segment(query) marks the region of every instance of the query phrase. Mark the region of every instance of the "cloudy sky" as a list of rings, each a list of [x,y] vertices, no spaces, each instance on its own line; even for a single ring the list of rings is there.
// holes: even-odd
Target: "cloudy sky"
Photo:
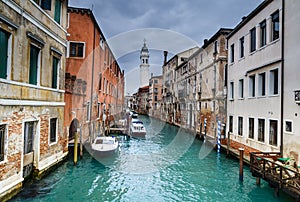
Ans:
[[[209,38],[222,27],[225,28],[233,28],[240,22],[242,17],[247,15],[260,4],[264,0],[70,0],[68,6],[89,8],[92,9],[102,30],[120,65],[125,71],[126,81],[126,95],[136,92],[139,86],[139,52],[145,38],[150,52],[150,73],[156,75],[161,74],[161,68],[163,60],[163,55],[162,51],[166,50],[170,53],[169,58],[174,54],[197,45],[202,46],[204,39]]]

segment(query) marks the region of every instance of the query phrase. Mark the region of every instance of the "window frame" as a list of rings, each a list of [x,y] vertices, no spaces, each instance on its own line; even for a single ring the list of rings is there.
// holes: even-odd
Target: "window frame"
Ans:
[[[234,44],[235,43],[231,44],[230,49],[230,62],[233,63],[234,63]]]
[[[279,68],[274,68],[269,71],[269,95],[274,96],[280,95],[279,94]],[[276,73],[277,71],[277,76],[274,75],[276,75],[275,71]],[[274,78],[277,77],[277,79]]]
[[[279,127],[278,120],[274,119],[269,119],[269,145],[271,145],[277,147],[278,145],[278,139],[279,135],[278,134],[279,130],[278,125]],[[275,136],[276,143],[273,143],[273,141],[271,141],[271,135],[272,137],[271,130],[272,132],[271,127],[271,122],[276,122],[276,130],[275,128],[276,134],[274,134]]]
[[[242,116],[238,116],[238,134],[239,136],[243,136],[243,117]]]
[[[253,117],[249,117],[248,120],[248,138],[250,139],[254,139],[254,135],[255,131],[254,133],[255,129],[255,118]],[[254,125],[249,124],[252,122],[250,120],[254,121],[251,123]]]
[[[229,128],[228,126],[228,132],[233,133],[233,126],[234,120],[233,115],[229,115],[228,120],[229,123],[228,124]]]
[[[240,47],[240,58],[244,58],[245,56],[245,48],[244,44],[245,46],[244,42],[245,44],[245,40],[244,36],[239,39]]]
[[[49,118],[49,135],[48,144],[51,145],[57,144],[58,140],[58,118],[56,117],[51,117],[53,118]],[[55,122],[55,132],[54,130],[55,134],[54,135],[56,136],[54,137],[53,136],[52,131],[52,122],[50,121],[54,120]],[[55,139],[54,140],[53,142],[53,138]]]
[[[253,27],[250,31],[250,53],[255,52],[256,50],[256,27]]]
[[[0,121],[0,129],[1,127],[1,125],[4,129],[2,142],[0,137],[0,145],[1,143],[0,148],[2,144],[2,150],[1,148],[0,150],[0,164],[5,163],[7,160],[7,156],[8,140],[8,125],[5,123],[1,123]],[[1,154],[2,153],[3,151],[3,154]],[[1,155],[3,156],[2,158]],[[1,133],[0,134],[1,136]],[[1,132],[1,130],[0,131]]]
[[[266,46],[267,40],[267,29],[266,20],[263,20],[260,24],[260,47],[262,47]]]
[[[266,72],[261,72],[263,73],[259,73],[258,76],[258,96],[263,97],[267,96],[266,95]]]
[[[0,77],[0,79],[4,79],[9,80],[11,79],[11,68],[12,52],[12,35],[13,37],[12,33],[4,29],[0,28],[0,32],[1,30],[7,37],[8,35],[7,39],[7,43],[6,54],[7,58],[6,56],[6,63],[5,67],[2,67],[6,70],[4,70],[6,73],[5,77]],[[2,52],[5,54],[5,51]]]
[[[280,21],[279,10],[275,11],[271,16],[271,21],[272,33],[271,37],[272,35],[272,41],[274,41],[278,39],[279,39],[280,35]],[[278,27],[275,25],[278,24]],[[276,21],[277,20],[279,21]]]
[[[239,79],[239,99],[243,99],[244,97],[244,79]]]
[[[255,90],[256,86],[255,84],[256,82],[256,75],[254,74],[249,76],[248,89],[248,97],[250,98],[254,98],[256,95],[256,88]]]
[[[234,81],[230,81],[229,86],[229,100],[234,100]]]
[[[265,139],[266,129],[266,119],[264,118],[259,118],[257,119],[258,121],[258,129],[257,127],[258,135],[257,140],[260,142],[265,143],[266,137]],[[263,128],[263,135],[261,139],[260,134],[260,121],[263,121],[263,126],[262,124]]]
[[[85,57],[86,42],[80,41],[69,41],[68,44],[68,57],[71,58],[80,59],[84,59]],[[75,45],[82,44],[83,44],[83,47],[82,56],[79,56],[78,53],[78,47],[76,47],[75,54],[75,55],[72,54],[72,50],[71,48],[72,44],[77,44]]]
[[[293,134],[294,132],[293,131],[293,127],[294,123],[293,125],[293,120],[285,120],[284,123],[285,123],[284,132],[286,133]],[[287,122],[291,123],[291,127],[290,125],[291,128],[290,131],[287,130]]]
[[[30,42],[29,47],[29,52],[30,50],[29,57],[30,55],[29,61],[28,82],[31,86],[32,85],[40,86],[40,78],[41,68],[41,64],[42,58],[41,60],[42,54],[41,55],[42,49],[42,47],[33,42]],[[32,48],[34,48],[38,49],[37,60],[36,75],[35,73],[36,79],[36,84],[30,82],[31,78],[30,80],[31,71],[34,71],[32,70],[31,69],[32,62],[31,58]]]

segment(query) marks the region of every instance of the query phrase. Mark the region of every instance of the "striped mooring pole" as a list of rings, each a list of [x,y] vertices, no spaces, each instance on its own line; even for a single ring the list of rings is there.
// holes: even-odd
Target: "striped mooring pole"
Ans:
[[[220,145],[221,131],[221,121],[218,121],[218,125],[217,132],[218,133],[217,140],[217,151],[219,154],[220,150]]]

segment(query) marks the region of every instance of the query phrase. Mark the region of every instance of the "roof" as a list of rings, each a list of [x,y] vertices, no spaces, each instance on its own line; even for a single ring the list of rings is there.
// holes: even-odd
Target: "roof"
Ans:
[[[221,28],[208,40],[204,40],[204,43],[202,47],[204,49],[210,44],[214,42],[220,35],[227,35],[229,34],[234,30],[230,28]],[[199,52],[201,50],[200,48]]]
[[[247,16],[242,18],[242,20],[233,30],[227,37],[228,40],[230,38],[238,31],[247,23],[252,19],[267,6],[272,2],[274,1],[272,0],[265,0],[256,8]]]

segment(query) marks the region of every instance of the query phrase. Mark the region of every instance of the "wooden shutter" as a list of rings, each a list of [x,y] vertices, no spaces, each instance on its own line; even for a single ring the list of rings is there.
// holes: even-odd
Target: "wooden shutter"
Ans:
[[[55,0],[55,7],[54,20],[58,23],[60,24],[61,10],[61,1],[59,0]]]
[[[58,67],[59,59],[55,57],[53,57],[52,70],[52,88],[57,88],[57,75]]]
[[[7,61],[8,53],[8,42],[9,34],[7,32],[0,30],[0,62],[0,78],[2,78],[6,79],[7,77]]]
[[[29,78],[29,83],[32,84],[36,85],[37,83],[38,64],[38,60],[39,50],[40,52],[39,48],[35,47],[34,45],[30,45],[30,61]]]

